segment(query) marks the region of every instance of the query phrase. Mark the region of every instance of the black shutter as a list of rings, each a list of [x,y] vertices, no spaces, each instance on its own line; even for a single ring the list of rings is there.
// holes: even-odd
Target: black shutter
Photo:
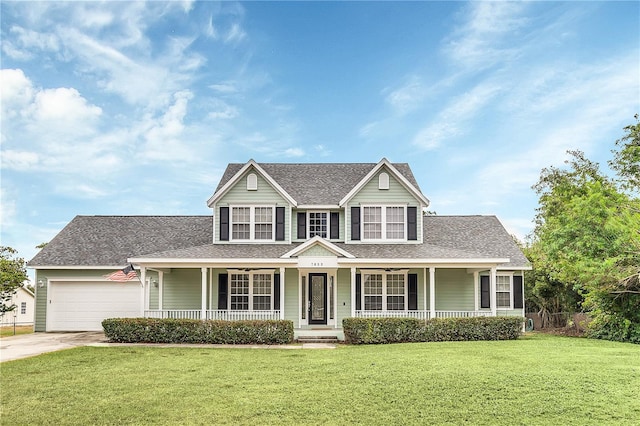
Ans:
[[[360,207],[351,207],[351,240],[360,240]]]
[[[418,310],[418,278],[417,274],[408,274],[408,310]]]
[[[490,308],[490,276],[480,276],[480,284],[481,308]]]
[[[523,276],[513,276],[513,305],[514,309],[519,309],[523,308],[523,301],[524,303],[523,294]]]
[[[356,300],[355,302],[356,310],[361,310],[361,274],[356,274],[356,280],[355,287],[356,285],[355,294]]]
[[[273,305],[273,309],[275,310],[279,310],[280,308],[280,275],[278,274],[279,275],[274,275],[274,285],[273,298],[274,296]]]
[[[227,310],[228,283],[228,274],[219,274],[218,279],[218,309],[223,310]]]
[[[340,227],[339,218],[339,212],[331,212],[330,215],[330,239],[339,239],[339,231]]]
[[[417,207],[413,206],[411,207],[407,207],[407,224],[408,240],[413,240],[413,241],[417,240]]]
[[[285,237],[285,207],[276,207],[276,241],[284,241]]]
[[[300,239],[306,239],[306,212],[298,212],[297,215],[297,238]]]
[[[229,207],[220,207],[220,241],[229,241]]]

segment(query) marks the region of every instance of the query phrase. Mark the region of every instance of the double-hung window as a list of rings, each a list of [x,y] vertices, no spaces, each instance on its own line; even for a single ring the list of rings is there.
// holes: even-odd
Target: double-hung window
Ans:
[[[363,240],[406,240],[406,206],[364,206],[362,209],[362,233]]]
[[[238,241],[260,240],[265,241],[274,240],[274,208],[270,206],[251,206],[241,207],[237,206],[231,208],[231,239]]]
[[[511,285],[512,275],[497,275],[496,280],[496,304],[497,308],[502,308],[511,309]]]
[[[401,311],[406,310],[407,304],[406,296],[407,294],[407,275],[404,273],[373,273],[369,274],[363,274],[363,286],[362,293],[364,310]]]
[[[231,310],[272,310],[273,304],[273,273],[257,272],[236,272],[230,273],[230,278],[229,305]]]

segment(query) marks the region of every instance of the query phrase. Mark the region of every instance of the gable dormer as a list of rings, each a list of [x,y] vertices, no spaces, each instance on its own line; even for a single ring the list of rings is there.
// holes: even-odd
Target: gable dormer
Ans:
[[[209,199],[207,205],[214,210],[214,243],[257,243],[290,242],[290,208],[298,203],[266,172],[255,161],[251,160],[220,185],[213,196]],[[234,166],[229,164],[228,169]]]
[[[340,205],[344,207],[347,226],[347,243],[411,243],[422,242],[422,210],[428,206],[429,202],[420,191],[387,160],[383,159],[341,200]]]

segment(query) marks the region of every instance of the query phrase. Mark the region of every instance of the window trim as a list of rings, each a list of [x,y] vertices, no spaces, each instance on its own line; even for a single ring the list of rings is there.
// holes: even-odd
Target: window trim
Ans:
[[[227,272],[229,277],[228,280],[227,305],[229,311],[245,311],[231,308],[232,287],[233,275],[249,275],[248,311],[254,311],[254,295],[259,296],[264,296],[264,294],[254,294],[254,280],[255,275],[266,275],[270,276],[270,291],[269,295],[270,299],[270,307],[267,311],[274,311],[274,302],[275,270],[272,269],[268,270],[256,270],[248,271],[237,269],[229,269]],[[263,308],[258,311],[265,311]]]
[[[495,290],[496,298],[495,297],[496,303],[496,309],[509,310],[513,310],[513,273],[497,273],[496,276]],[[508,290],[509,298],[509,306],[500,306],[498,300],[498,293],[508,293],[505,291],[498,291],[498,281],[499,277],[507,277],[509,281],[509,292]]]
[[[331,211],[327,210],[310,210],[306,212],[306,238],[307,240],[312,238],[311,233],[311,214],[316,214],[321,213],[326,215],[326,236],[320,238],[330,239],[331,225]]]
[[[407,204],[362,204],[360,207],[360,227],[361,231],[360,236],[360,241],[375,242],[403,242],[408,241],[408,235]],[[368,208],[381,208],[381,238],[367,238],[364,229],[365,224],[364,220],[365,210]],[[387,218],[387,208],[402,208],[403,212],[403,238],[387,238],[387,227],[388,223]]]
[[[382,275],[382,293],[379,295],[375,294],[374,296],[378,296],[382,297],[382,308],[379,312],[408,312],[408,303],[409,299],[408,290],[408,281],[409,269],[405,270],[390,271],[382,270],[361,270],[361,289],[360,293],[361,303],[361,308],[363,311],[372,309],[365,309],[365,295],[371,296],[373,294],[367,294],[365,291],[365,284],[368,275]],[[403,275],[403,286],[404,310],[388,310],[388,296],[390,296],[387,292],[387,279],[389,275]],[[399,296],[397,295],[391,294],[391,296]]]
[[[229,205],[229,241],[242,242],[275,242],[276,226],[276,205],[262,204],[257,204],[255,205]],[[235,223],[234,220],[233,210],[236,208],[249,208],[249,216],[250,234],[249,239],[239,238],[234,238],[234,232],[233,227]],[[257,223],[255,213],[256,215],[256,209],[267,208],[271,209],[271,238],[267,239],[255,239],[256,232],[255,227]],[[238,222],[242,224],[246,222]]]

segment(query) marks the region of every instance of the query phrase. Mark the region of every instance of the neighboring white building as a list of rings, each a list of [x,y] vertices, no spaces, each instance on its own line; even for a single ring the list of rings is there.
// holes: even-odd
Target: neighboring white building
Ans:
[[[17,325],[34,325],[35,303],[35,296],[30,290],[25,287],[20,287],[8,303],[17,305],[16,307],[12,312],[7,312],[0,317],[0,326],[11,326],[15,323]]]

